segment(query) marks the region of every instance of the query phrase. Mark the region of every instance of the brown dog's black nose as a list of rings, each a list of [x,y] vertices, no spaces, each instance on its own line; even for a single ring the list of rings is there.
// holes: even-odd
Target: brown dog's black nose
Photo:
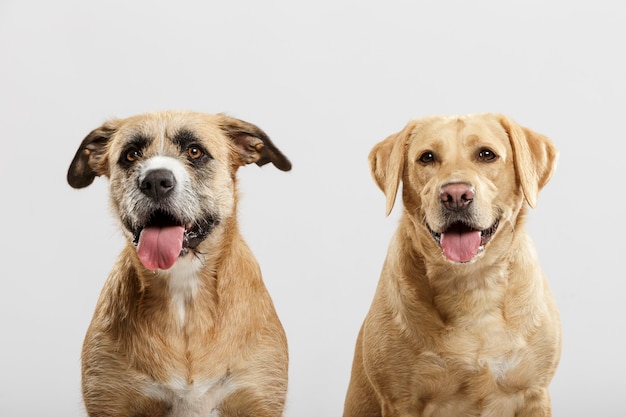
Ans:
[[[462,183],[452,183],[446,185],[441,188],[439,195],[440,200],[445,207],[451,210],[462,210],[467,208],[472,202],[475,195],[473,187],[468,184]]]
[[[176,180],[173,173],[169,170],[165,169],[156,169],[148,172],[140,183],[140,190],[146,195],[156,201],[163,199],[176,187]]]

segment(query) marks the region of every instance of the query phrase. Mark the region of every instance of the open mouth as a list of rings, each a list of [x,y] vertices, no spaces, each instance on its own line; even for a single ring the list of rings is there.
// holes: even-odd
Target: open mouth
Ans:
[[[150,217],[148,221],[144,226],[133,231],[133,242],[137,247],[137,253],[140,260],[145,267],[150,270],[160,269],[165,270],[170,268],[180,256],[186,255],[189,251],[195,249],[206,237],[218,222],[211,216],[206,216],[202,221],[186,224],[171,214],[163,210],[156,210]]]
[[[442,248],[444,256],[450,261],[462,263],[471,261],[477,255],[484,251],[485,246],[487,245],[497,230],[500,220],[496,220],[492,226],[483,230],[478,230],[470,225],[460,221],[452,222],[442,233],[436,232],[429,228],[431,234],[438,245]]]

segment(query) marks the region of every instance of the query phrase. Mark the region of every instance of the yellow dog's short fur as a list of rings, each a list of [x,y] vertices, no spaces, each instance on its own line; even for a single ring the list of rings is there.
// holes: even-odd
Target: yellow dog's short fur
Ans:
[[[263,282],[259,266],[239,233],[236,218],[236,172],[239,166],[253,162],[261,165],[270,162],[282,170],[289,170],[291,165],[261,129],[249,123],[226,116],[186,112],[160,112],[109,121],[89,134],[79,148],[68,172],[68,182],[75,188],[87,187],[99,174],[109,178],[111,202],[115,215],[119,218],[127,243],[112,270],[102,292],[84,342],[82,357],[82,382],[84,402],[89,416],[147,416],[235,416],[276,417],[282,415],[287,385],[288,354],[285,335]],[[197,241],[184,249],[171,268],[148,270],[138,258],[135,233],[151,218],[150,207],[166,210],[187,227],[203,225],[185,238]],[[166,169],[175,173],[177,183],[174,195],[156,202],[138,187],[148,170]]]
[[[524,228],[526,202],[534,208],[539,190],[547,183],[555,167],[557,152],[548,138],[521,126],[505,116],[492,113],[464,116],[439,116],[413,120],[400,132],[389,137],[374,147],[370,154],[371,174],[387,197],[387,213],[391,211],[401,181],[403,210],[398,228],[391,242],[372,304],[358,336],[351,379],[346,398],[344,417],[405,416],[436,417],[510,417],[551,416],[548,387],[559,361],[561,340],[559,315],[533,245]],[[450,216],[456,216],[458,211],[446,209],[445,190],[452,183],[472,192],[459,201],[472,209],[462,217],[477,230],[495,232],[468,261],[456,262],[447,259],[438,243]]]

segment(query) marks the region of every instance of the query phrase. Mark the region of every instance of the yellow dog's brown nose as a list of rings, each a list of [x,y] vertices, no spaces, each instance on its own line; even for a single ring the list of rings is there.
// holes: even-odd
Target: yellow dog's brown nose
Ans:
[[[140,190],[146,195],[156,201],[161,200],[169,195],[176,186],[176,180],[174,175],[169,169],[155,169],[148,172],[140,183]]]
[[[440,201],[447,209],[454,210],[464,210],[471,204],[475,196],[474,188],[470,185],[465,183],[450,183],[442,187],[439,194]]]

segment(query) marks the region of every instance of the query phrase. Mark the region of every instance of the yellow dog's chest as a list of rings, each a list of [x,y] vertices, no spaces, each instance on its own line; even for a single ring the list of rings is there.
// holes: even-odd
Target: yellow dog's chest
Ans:
[[[433,344],[433,349],[424,350],[415,357],[414,368],[414,383],[418,392],[416,398],[425,400],[424,415],[435,416],[453,415],[457,411],[464,414],[473,409],[476,416],[502,416],[514,415],[515,411],[523,402],[523,390],[531,385],[532,373],[522,365],[527,362],[524,357],[529,354],[526,343],[523,339],[508,332],[504,326],[495,320],[482,320],[463,327],[449,327],[440,335],[440,339]]]
[[[444,331],[439,345],[441,349],[437,352],[444,361],[446,368],[452,368],[462,374],[466,374],[470,377],[481,377],[490,378],[497,386],[506,386],[510,375],[516,374],[523,360],[527,344],[523,338],[509,331],[500,318],[488,316],[471,322],[466,322],[459,326],[449,327]]]

